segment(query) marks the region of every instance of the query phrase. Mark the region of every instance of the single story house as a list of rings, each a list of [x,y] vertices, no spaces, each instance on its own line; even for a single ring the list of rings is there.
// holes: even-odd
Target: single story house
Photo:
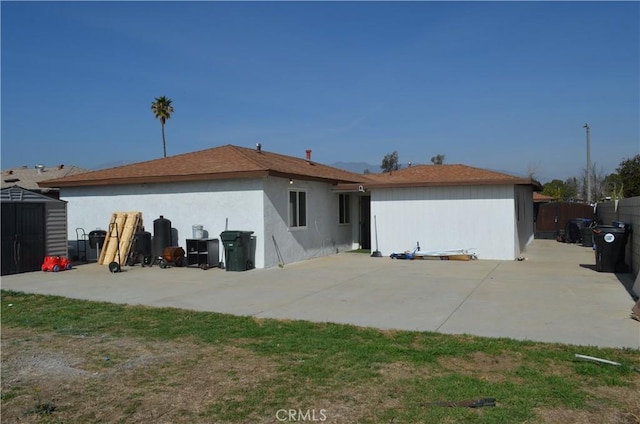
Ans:
[[[424,250],[473,247],[481,259],[515,259],[533,236],[533,213],[532,190],[540,185],[534,181],[461,165],[439,165],[417,166],[387,174],[357,174],[313,162],[310,149],[303,159],[265,151],[258,145],[255,149],[226,145],[220,147],[41,182],[43,187],[60,187],[62,199],[68,202],[69,228],[106,229],[112,213],[119,211],[140,211],[149,232],[153,220],[162,215],[171,221],[177,244],[182,246],[191,238],[193,225],[202,225],[210,238],[218,238],[223,230],[253,231],[255,246],[254,264],[259,269],[278,265],[278,250],[286,264],[357,248],[371,248],[376,236],[385,257],[393,252],[411,249],[418,240]],[[69,232],[70,241],[76,235]]]

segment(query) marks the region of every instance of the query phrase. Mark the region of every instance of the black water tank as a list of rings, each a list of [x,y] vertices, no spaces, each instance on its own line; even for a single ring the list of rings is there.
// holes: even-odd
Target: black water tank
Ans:
[[[163,251],[165,247],[169,247],[172,243],[171,238],[171,221],[165,218],[161,215],[158,219],[154,220],[154,229],[153,248],[153,252],[154,256],[161,256]]]
[[[144,256],[151,256],[152,252],[151,233],[146,231],[142,231],[135,233],[134,253],[138,254],[142,254]]]

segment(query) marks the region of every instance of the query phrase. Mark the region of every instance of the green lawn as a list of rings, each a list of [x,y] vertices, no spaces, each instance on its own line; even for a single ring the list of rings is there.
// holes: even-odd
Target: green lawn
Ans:
[[[315,421],[375,423],[448,422],[452,423],[613,422],[627,423],[640,422],[640,375],[629,368],[640,365],[639,351],[628,349],[607,349],[423,332],[387,331],[344,325],[262,319],[166,308],[136,307],[2,291],[2,404],[3,416],[30,417],[37,422],[134,422],[165,407],[164,422],[277,422],[292,409],[297,420],[314,415]],[[53,386],[46,388],[52,377],[46,374],[17,378],[21,371],[10,364],[24,364],[26,351],[49,352],[48,358],[74,353],[66,363],[88,377],[70,382],[60,377],[56,385],[76,394],[75,402]],[[480,408],[428,406],[428,402],[472,400],[485,397],[496,398],[496,406]],[[623,363],[623,368],[574,360],[576,352]],[[42,405],[57,404],[55,411],[42,412]],[[190,395],[196,384],[201,395]],[[91,403],[90,398],[102,398],[102,403]],[[78,396],[86,396],[85,402],[78,402]],[[166,398],[175,402],[169,408]]]

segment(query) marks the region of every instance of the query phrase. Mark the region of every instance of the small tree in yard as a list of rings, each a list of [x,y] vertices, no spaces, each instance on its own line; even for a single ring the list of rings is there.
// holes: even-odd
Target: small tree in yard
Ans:
[[[382,161],[381,168],[383,172],[389,172],[394,171],[400,169],[400,166],[398,162],[398,151],[393,152],[388,154],[384,157]]]
[[[616,169],[623,187],[622,193],[624,197],[631,197],[640,196],[640,153],[631,158],[628,158],[622,161],[617,169]]]
[[[551,196],[559,200],[568,200],[574,198],[576,194],[576,188],[569,182],[571,181],[564,182],[558,179],[555,179],[550,182],[544,184],[542,193],[545,195]]]
[[[616,173],[612,173],[605,178],[603,183],[605,192],[605,195],[609,197],[613,200],[618,200],[624,197],[623,195],[624,191],[624,184],[620,176]]]
[[[576,177],[571,177],[564,181],[564,183],[567,188],[567,196],[566,200],[572,199],[576,198],[579,190],[580,184],[580,183]]]

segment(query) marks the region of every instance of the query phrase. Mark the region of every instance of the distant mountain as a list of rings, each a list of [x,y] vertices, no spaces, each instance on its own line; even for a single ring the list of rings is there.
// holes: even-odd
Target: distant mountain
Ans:
[[[362,174],[367,169],[372,173],[376,173],[380,172],[380,165],[374,165],[363,162],[334,162],[330,166],[352,172]]]

